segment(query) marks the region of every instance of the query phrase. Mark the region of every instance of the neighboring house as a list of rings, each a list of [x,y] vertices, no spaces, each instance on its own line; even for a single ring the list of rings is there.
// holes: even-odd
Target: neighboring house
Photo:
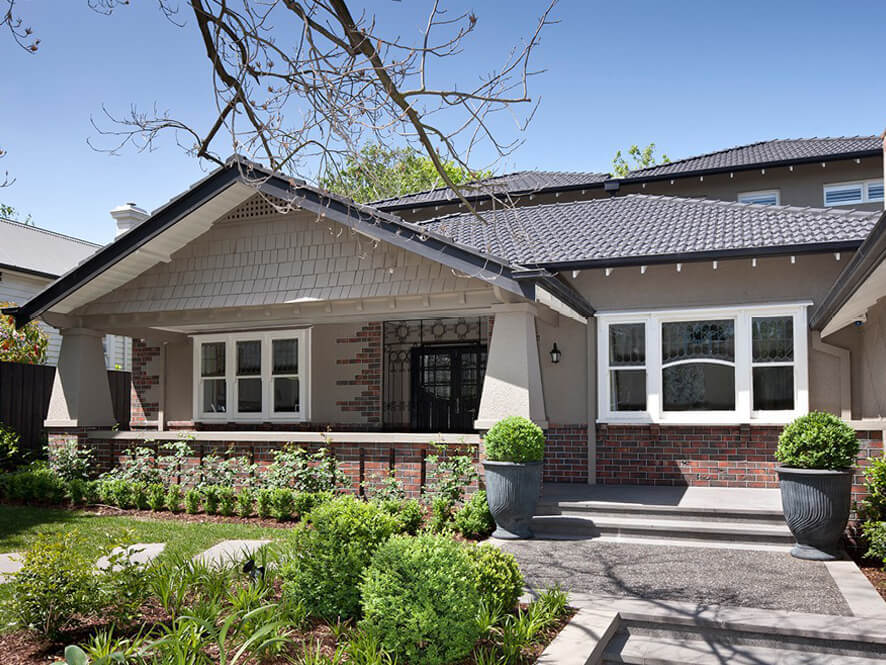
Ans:
[[[591,175],[526,173],[493,179],[492,183],[520,205],[505,208],[476,194],[482,222],[436,192],[407,197],[409,202],[363,206],[235,157],[14,311],[19,324],[38,317],[66,330],[47,426],[52,440],[75,435],[112,454],[145,439],[173,439],[186,429],[202,448],[252,447],[258,457],[288,442],[329,445],[358,479],[393,468],[413,490],[423,476],[425,457],[434,442],[479,446],[479,433],[507,414],[526,415],[546,430],[546,481],[775,487],[773,451],[782,425],[813,408],[837,412],[861,432],[864,456],[881,449],[886,375],[874,332],[868,341],[838,330],[810,328],[809,312],[829,301],[839,311],[853,296],[839,290],[862,278],[845,276],[872,230],[886,225],[882,211],[823,205],[834,181],[863,183],[861,206],[882,197],[882,157],[872,154],[870,139],[817,140],[770,142],[673,164],[663,180],[647,170],[619,180]],[[114,432],[98,341],[105,332],[134,337],[132,432]],[[788,205],[736,202],[739,192],[764,190],[760,178]],[[704,199],[703,186],[716,177],[738,181],[728,200]],[[644,185],[682,188],[680,197],[632,191]],[[834,321],[855,321],[857,304]],[[805,178],[806,186],[792,190],[792,177]]]
[[[40,292],[66,271],[94,253],[100,245],[8,219],[0,218],[0,302],[23,304]],[[131,346],[128,339],[108,334],[104,341],[107,368],[129,370],[131,366]],[[54,366],[57,362],[61,338],[58,331],[45,323],[40,323],[48,337],[48,344],[46,364]]]

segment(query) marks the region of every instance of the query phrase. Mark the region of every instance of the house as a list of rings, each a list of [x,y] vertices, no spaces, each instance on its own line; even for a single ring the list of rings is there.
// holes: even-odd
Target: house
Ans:
[[[25,303],[74,265],[92,255],[101,246],[90,242],[31,225],[0,217],[0,302]],[[110,335],[105,337],[104,344],[107,369],[129,369],[131,362],[130,343],[125,338]],[[45,323],[40,323],[48,338],[46,364],[54,366],[57,362],[61,340],[58,331]]]
[[[545,481],[769,487],[776,485],[772,454],[782,425],[812,408],[837,412],[860,431],[864,458],[881,453],[884,421],[876,399],[883,390],[872,344],[810,325],[810,313],[830,301],[837,312],[854,296],[834,292],[861,279],[845,277],[873,230],[882,227],[882,153],[873,154],[870,139],[814,139],[737,148],[616,179],[604,175],[523,173],[494,179],[471,194],[485,220],[480,221],[438,191],[365,207],[235,156],[13,312],[19,324],[39,317],[62,330],[63,344],[47,424],[51,442],[75,436],[100,450],[106,462],[138,442],[176,439],[184,430],[202,450],[249,449],[258,460],[286,442],[330,446],[356,482],[393,468],[413,491],[421,484],[432,443],[479,448],[480,433],[505,415],[526,415],[546,430]],[[100,336],[109,333],[134,337],[131,431],[115,432],[101,362]],[[743,192],[777,191],[776,200],[737,201]],[[736,181],[731,188],[705,197],[704,186]]]

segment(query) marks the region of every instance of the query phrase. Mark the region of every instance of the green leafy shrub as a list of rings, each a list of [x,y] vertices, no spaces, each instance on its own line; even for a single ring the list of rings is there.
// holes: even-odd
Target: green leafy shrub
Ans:
[[[166,503],[165,499],[166,489],[161,483],[153,483],[148,486],[147,492],[149,509],[156,512],[163,511],[166,507]]]
[[[274,460],[261,477],[267,488],[290,488],[300,492],[333,492],[337,486],[347,483],[347,476],[340,470],[337,459],[329,453],[329,449],[323,448],[313,454],[300,447],[287,446],[274,452]]]
[[[78,506],[84,504],[87,490],[86,481],[79,479],[73,479],[67,485],[67,494],[72,503],[73,504]]]
[[[150,484],[163,482],[164,473],[158,466],[155,452],[147,447],[139,447],[125,450],[117,466],[104,476],[130,481]]]
[[[293,513],[300,519],[305,519],[312,510],[317,506],[330,501],[335,497],[331,492],[297,492],[293,498]]]
[[[236,493],[232,487],[220,487],[218,492],[219,512],[222,516],[230,516],[234,515],[236,507]]]
[[[866,471],[866,478],[865,483],[868,496],[859,507],[860,515],[869,520],[878,521],[886,519],[886,457],[879,457],[872,460]]]
[[[865,539],[868,543],[867,557],[875,559],[886,565],[886,521],[871,521],[863,524],[862,528]]]
[[[526,418],[519,416],[511,416],[501,420],[492,426],[485,436],[484,441],[487,459],[491,461],[501,461],[522,463],[541,461],[543,457],[545,444],[544,433],[541,428]]]
[[[183,494],[182,489],[179,485],[173,484],[167,488],[165,499],[166,507],[171,513],[177,513],[181,511]]]
[[[18,625],[51,637],[55,636],[74,621],[76,615],[94,608],[96,600],[93,562],[89,555],[94,549],[75,529],[58,534],[38,536],[32,548],[24,554],[23,568],[11,578],[10,610]]]
[[[7,475],[5,488],[8,498],[26,503],[57,504],[62,502],[66,498],[67,490],[67,484],[41,462],[35,462],[26,467]]]
[[[206,486],[203,488],[204,506],[205,512],[210,515],[215,515],[218,513],[219,497],[219,488],[216,486]]]
[[[79,447],[77,438],[71,438],[54,444],[46,449],[50,469],[66,482],[76,478],[85,480],[91,475],[93,461],[93,453],[91,449]]]
[[[368,564],[377,547],[400,529],[398,520],[374,504],[362,501],[350,496],[342,496],[314,508],[309,514],[313,527],[298,527],[293,534],[289,556],[281,565],[281,575],[284,581],[283,590],[291,602],[300,603],[311,611],[312,615],[323,618],[354,617],[359,613],[359,592],[357,585],[363,570]]]
[[[202,499],[203,498],[201,492],[196,488],[190,488],[185,492],[184,501],[185,512],[189,514],[195,514],[199,513]]]
[[[507,612],[513,609],[522,593],[524,580],[514,556],[490,544],[480,544],[466,547],[466,552],[473,563],[477,590],[487,607],[495,608],[503,612]]]
[[[431,497],[440,497],[447,501],[451,509],[462,501],[465,494],[465,489],[478,478],[476,466],[472,455],[449,451],[446,446],[438,446],[438,454],[427,456],[426,460],[429,468],[428,487],[427,491]]]
[[[13,428],[0,422],[0,470],[5,471],[10,471],[21,461],[20,440],[20,436]]]
[[[120,479],[103,481],[103,496],[107,503],[118,507],[122,509],[128,509],[134,507],[134,491],[133,484],[128,481]]]
[[[256,499],[256,508],[258,516],[263,519],[271,518],[274,495],[274,491],[266,488],[258,491]]]
[[[424,514],[420,502],[415,499],[400,502],[395,514],[401,526],[401,531],[411,535],[415,535],[421,526],[424,518]]]
[[[462,546],[448,537],[425,534],[417,537],[395,536],[379,547],[366,571],[360,587],[364,617],[359,626],[368,632],[380,636],[383,647],[399,659],[412,665],[445,665],[458,662],[469,654],[480,635],[476,618],[481,605],[480,597],[474,579],[474,564]]]
[[[86,482],[85,487],[85,502],[90,505],[98,504],[101,500],[101,494],[100,490],[102,485],[102,482],[98,480],[91,480]]]
[[[859,443],[854,430],[836,416],[823,412],[812,412],[796,419],[785,427],[779,438],[775,457],[783,466],[805,469],[845,469],[854,466],[859,449]]]
[[[294,494],[291,489],[281,487],[273,490],[272,501],[272,516],[280,522],[292,519],[294,507]]]
[[[471,498],[455,515],[454,521],[456,530],[466,538],[477,539],[484,538],[490,534],[496,526],[488,506],[486,492],[480,489]]]
[[[136,508],[140,510],[146,510],[150,507],[148,493],[148,485],[140,481],[131,483],[133,498],[133,502]]]
[[[446,497],[438,496],[433,498],[431,505],[431,518],[429,524],[429,529],[435,533],[442,533],[450,530],[450,524],[453,518],[453,512],[454,506]]]
[[[237,514],[243,518],[247,518],[251,516],[253,512],[255,501],[255,493],[249,488],[242,488],[237,495]]]

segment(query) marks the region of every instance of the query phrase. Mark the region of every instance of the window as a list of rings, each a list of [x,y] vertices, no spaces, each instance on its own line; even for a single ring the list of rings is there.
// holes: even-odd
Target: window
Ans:
[[[780,194],[779,190],[763,190],[749,192],[739,193],[737,199],[739,203],[767,205],[780,205]]]
[[[309,330],[195,336],[195,385],[194,402],[195,420],[253,421],[276,420],[302,421],[308,419],[307,398]]]
[[[884,201],[884,185],[882,179],[831,184],[824,186],[824,206],[837,206]]]
[[[598,386],[600,419],[605,422],[648,422],[723,423],[760,422],[783,423],[806,411],[808,401],[806,351],[806,303],[788,305],[660,311],[646,314],[607,312],[599,313],[600,329],[598,340],[599,367]]]

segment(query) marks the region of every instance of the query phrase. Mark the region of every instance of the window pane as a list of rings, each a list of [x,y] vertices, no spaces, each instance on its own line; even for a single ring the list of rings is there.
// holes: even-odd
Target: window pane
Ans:
[[[214,343],[205,343],[201,345],[201,373],[203,377],[214,376],[225,376],[225,342],[216,342]]]
[[[609,326],[609,343],[610,365],[614,366],[637,365],[645,365],[645,323],[633,323],[631,324],[617,324]]]
[[[238,393],[237,408],[239,413],[260,413],[262,410],[262,380],[259,378],[251,378],[249,379],[239,379],[237,384],[238,388]]]
[[[775,367],[754,367],[753,372],[753,410],[794,410],[794,393],[793,366],[777,366]]]
[[[237,375],[261,375],[261,341],[245,341],[237,342]]]
[[[299,378],[274,378],[274,412],[294,413],[299,411]]]
[[[273,357],[273,374],[298,374],[298,339],[280,339],[272,341]]]
[[[789,362],[793,360],[793,317],[783,317],[753,317],[752,322],[752,356],[753,362]]]
[[[735,369],[731,366],[709,363],[691,363],[668,367],[663,370],[663,408],[667,411],[701,411],[724,410],[730,411],[735,409]]]
[[[828,205],[837,205],[862,202],[863,197],[862,186],[860,183],[854,184],[825,189],[825,203]]]
[[[662,364],[681,360],[696,359],[712,359],[734,361],[734,320],[713,320],[705,321],[669,322],[662,324]]]
[[[226,381],[223,379],[210,379],[203,381],[203,412],[208,413],[226,413]]]
[[[615,411],[646,411],[646,370],[611,370],[610,375],[610,410]]]

